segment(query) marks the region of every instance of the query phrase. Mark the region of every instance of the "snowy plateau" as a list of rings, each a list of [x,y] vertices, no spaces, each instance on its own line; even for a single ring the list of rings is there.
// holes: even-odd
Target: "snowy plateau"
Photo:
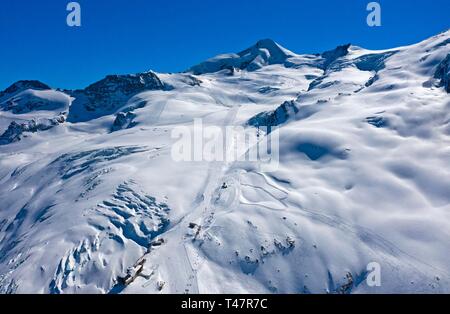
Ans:
[[[0,293],[191,293],[450,293],[450,30],[413,45],[380,51],[373,51],[347,44],[319,54],[296,54],[269,40],[262,40],[244,51],[217,56],[180,73],[171,74],[148,72],[130,75],[111,75],[81,90],[65,90],[51,87],[38,81],[19,81],[0,93]],[[206,126],[242,126],[251,137],[262,139],[276,133],[279,138],[279,166],[274,171],[263,171],[257,162],[175,162],[171,156],[172,130],[180,125],[191,129],[194,119],[201,119]],[[378,263],[381,268],[380,285],[371,287],[366,281],[369,263]],[[259,133],[258,126],[271,126],[272,134]]]

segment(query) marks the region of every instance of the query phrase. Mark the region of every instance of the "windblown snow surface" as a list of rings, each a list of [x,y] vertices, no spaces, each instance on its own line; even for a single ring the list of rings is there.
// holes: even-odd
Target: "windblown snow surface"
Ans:
[[[371,51],[347,44],[321,54],[298,55],[269,40],[264,40],[238,54],[220,55],[179,74],[146,73],[110,76],[82,90],[72,91],[53,89],[37,81],[18,81],[0,95],[0,293],[422,293],[450,292],[450,48],[450,30],[415,45],[382,51]],[[280,162],[277,170],[267,171],[256,162],[175,162],[171,154],[173,129],[180,126],[191,128],[196,118],[201,118],[204,125],[242,126],[256,138],[258,126],[272,125],[272,134],[261,134],[259,139],[277,134],[280,140]],[[367,265],[373,261],[381,265],[381,287],[369,287],[366,283]],[[118,279],[143,264],[134,281],[127,285]]]

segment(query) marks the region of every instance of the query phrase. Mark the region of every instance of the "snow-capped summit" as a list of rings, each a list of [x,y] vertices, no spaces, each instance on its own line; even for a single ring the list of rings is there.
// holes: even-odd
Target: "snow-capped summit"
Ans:
[[[166,87],[154,72],[150,71],[144,73],[124,75],[109,75],[103,79],[93,84],[82,90],[78,90],[71,93],[75,100],[71,106],[68,118],[69,122],[75,122],[86,121],[106,115],[115,113],[121,106],[124,106],[131,97],[144,91],[155,90],[162,90]]]
[[[345,45],[339,46],[332,50],[322,53],[321,56],[323,59],[321,66],[323,69],[327,69],[329,65],[333,63],[336,60],[347,55],[349,53],[349,49],[351,46],[351,44],[347,44]]]

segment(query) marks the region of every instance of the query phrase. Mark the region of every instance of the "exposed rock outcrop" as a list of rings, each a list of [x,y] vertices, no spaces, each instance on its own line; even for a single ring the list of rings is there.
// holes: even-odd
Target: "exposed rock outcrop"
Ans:
[[[448,94],[449,92],[450,94],[450,54],[448,54],[446,58],[439,64],[437,68],[434,76],[435,78],[440,80],[440,84],[439,85],[440,87],[444,87]]]
[[[132,121],[136,116],[137,115],[132,112],[131,112],[123,113],[125,112],[121,112],[116,115],[116,118],[111,128],[111,132],[113,132],[133,127],[136,124]]]
[[[286,122],[290,118],[300,111],[299,110],[296,105],[295,101],[286,101],[275,110],[267,112],[263,112],[251,118],[248,122],[249,125],[256,127],[268,127],[268,128],[280,125]]]
[[[11,122],[8,128],[0,137],[0,145],[6,145],[11,143],[20,141],[22,138],[24,133],[35,133],[39,131],[45,131],[50,129],[60,124],[65,122],[65,117],[63,115],[50,119],[33,119],[29,121],[23,123]]]

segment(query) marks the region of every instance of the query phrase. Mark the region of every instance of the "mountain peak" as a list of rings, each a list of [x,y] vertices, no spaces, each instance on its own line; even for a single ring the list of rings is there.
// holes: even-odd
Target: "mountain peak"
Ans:
[[[277,43],[271,39],[263,39],[256,42],[256,44],[237,54],[242,57],[248,55],[253,59],[259,56],[263,57],[269,64],[273,64],[284,63],[286,60],[288,58],[295,55],[294,53],[288,50]]]
[[[336,60],[347,55],[348,55],[351,44],[344,44],[346,45],[341,45],[336,47],[336,48],[322,53],[321,56],[323,58],[323,62],[322,67],[324,70],[328,68],[328,66],[334,62]]]

